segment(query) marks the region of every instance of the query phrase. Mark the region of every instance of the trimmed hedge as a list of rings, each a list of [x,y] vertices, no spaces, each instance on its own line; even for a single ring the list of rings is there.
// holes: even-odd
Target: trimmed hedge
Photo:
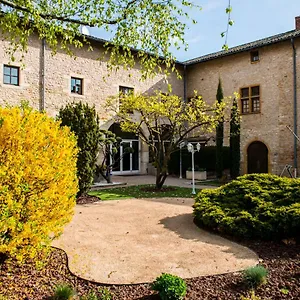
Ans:
[[[199,152],[195,152],[195,165],[202,169],[206,169],[208,171],[216,171],[216,146],[206,146],[201,148]],[[172,153],[171,158],[168,164],[168,170],[169,174],[179,174],[180,170],[180,150]],[[191,152],[190,154],[185,146],[182,150],[182,160],[183,174],[185,177],[185,171],[189,168],[191,168]],[[229,147],[223,146],[223,165],[224,169],[230,169],[230,158]]]
[[[216,231],[240,237],[265,239],[270,240],[276,240],[286,238],[299,237],[300,227],[300,179],[283,178],[275,175],[265,174],[251,174],[239,177],[235,180],[215,190],[203,190],[197,195],[194,206],[194,211],[195,221],[198,225],[207,227]]]

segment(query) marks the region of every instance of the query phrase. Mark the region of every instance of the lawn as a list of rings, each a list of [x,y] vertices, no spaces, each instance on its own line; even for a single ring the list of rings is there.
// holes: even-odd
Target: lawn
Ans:
[[[118,187],[106,189],[101,189],[89,192],[88,194],[92,196],[98,196],[102,201],[109,200],[114,200],[136,198],[145,198],[172,197],[189,198],[193,197],[192,192],[192,188],[177,187],[171,186],[165,186],[160,190],[156,190],[154,185],[140,185],[138,186],[134,186]],[[199,189],[195,191],[197,194],[200,190]]]
[[[218,180],[204,180],[202,181],[196,181],[195,184],[198,185],[212,186],[216,186],[219,187],[223,185],[223,183],[222,183]]]

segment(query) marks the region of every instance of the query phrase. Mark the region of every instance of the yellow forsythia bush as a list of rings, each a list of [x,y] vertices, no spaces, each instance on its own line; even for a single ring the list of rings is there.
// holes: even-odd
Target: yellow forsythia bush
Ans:
[[[67,127],[60,127],[58,122],[44,114],[27,107],[0,107],[0,255],[21,260],[28,258],[33,258],[50,244],[52,239],[61,233],[64,225],[71,220],[75,203],[75,197],[78,187],[76,175],[76,159],[78,151],[76,147],[76,139]]]

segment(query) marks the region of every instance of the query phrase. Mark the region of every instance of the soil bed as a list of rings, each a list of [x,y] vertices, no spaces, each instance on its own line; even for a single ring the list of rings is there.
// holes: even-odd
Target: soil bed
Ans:
[[[66,283],[74,286],[80,295],[86,294],[90,290],[97,290],[102,287],[107,287],[114,295],[114,299],[159,299],[157,295],[151,291],[149,284],[126,285],[104,285],[85,280],[75,276],[69,271],[66,254],[61,250],[54,248],[42,270],[37,270],[34,263],[29,263],[22,266],[18,266],[14,263],[5,263],[0,266],[0,294],[8,295],[8,299],[28,299],[33,300],[46,299],[50,296],[55,285],[61,283]],[[264,299],[300,299],[300,245],[288,245],[276,243],[264,242],[244,242],[243,244],[256,252],[261,259],[261,264],[269,269],[268,283],[256,291],[256,295]],[[201,299],[240,299],[241,295],[248,295],[248,291],[241,281],[241,273],[230,273],[222,275],[199,277],[186,280],[188,287],[188,291],[186,299],[196,300]]]
[[[100,201],[102,200],[98,197],[94,196],[93,196],[86,194],[84,195],[82,195],[76,199],[76,203],[79,204],[89,204]]]

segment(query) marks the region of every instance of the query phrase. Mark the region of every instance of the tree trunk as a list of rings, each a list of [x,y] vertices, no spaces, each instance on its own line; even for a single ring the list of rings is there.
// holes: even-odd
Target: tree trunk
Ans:
[[[157,168],[156,179],[156,189],[161,190],[162,187],[167,177],[167,173],[165,172],[160,172]]]

